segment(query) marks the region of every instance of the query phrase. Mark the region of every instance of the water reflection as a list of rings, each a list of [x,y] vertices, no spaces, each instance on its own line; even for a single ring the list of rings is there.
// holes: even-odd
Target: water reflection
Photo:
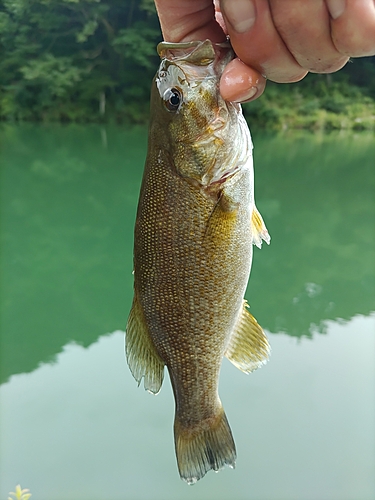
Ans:
[[[312,331],[324,331],[325,320],[338,318],[348,320],[356,314],[368,314],[375,309],[375,197],[375,144],[374,135],[306,135],[302,134],[268,139],[263,136],[256,140],[256,157],[257,173],[259,206],[267,220],[269,230],[273,238],[271,247],[256,256],[249,292],[251,303],[262,324],[273,332],[283,331],[293,336],[311,335]]]
[[[146,131],[142,129],[127,130],[114,128],[86,127],[18,127],[6,126],[1,129],[2,192],[2,269],[3,289],[1,382],[12,374],[34,370],[40,362],[51,361],[69,340],[87,346],[105,332],[124,328],[132,294],[132,245],[134,217],[146,148]],[[255,252],[254,264],[248,294],[253,313],[267,330],[296,336],[311,335],[313,331],[324,331],[327,319],[349,319],[358,314],[367,315],[374,310],[374,274],[375,251],[373,219],[375,214],[374,187],[375,140],[373,135],[320,136],[302,135],[276,136],[255,135],[256,190],[258,203],[272,237],[272,246]]]
[[[55,365],[45,364],[32,373],[15,376],[0,388],[2,407],[0,434],[0,498],[7,498],[7,494],[19,481],[39,500],[238,500],[373,500],[375,491],[374,477],[375,455],[373,446],[375,409],[373,336],[374,318],[357,317],[344,325],[327,322],[328,335],[318,335],[313,342],[306,338],[298,342],[289,336],[270,334],[273,351],[272,360],[267,366],[247,377],[226,361],[223,366],[220,391],[237,444],[238,458],[235,470],[226,469],[217,474],[211,472],[195,486],[189,487],[179,479],[173,449],[173,397],[168,377],[159,396],[153,397],[137,386],[125,367],[122,331],[103,337],[86,349],[76,345],[65,346]]]

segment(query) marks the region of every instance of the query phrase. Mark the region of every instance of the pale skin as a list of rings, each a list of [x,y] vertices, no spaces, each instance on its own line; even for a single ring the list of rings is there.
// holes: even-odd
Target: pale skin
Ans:
[[[155,0],[163,34],[164,41],[175,42],[210,39],[215,42],[222,42],[229,35],[234,50],[238,57],[228,64],[221,78],[220,89],[223,99],[241,102],[257,99],[264,91],[266,79],[281,83],[296,82],[304,78],[308,72],[319,73],[332,73],[342,68],[350,58],[375,55],[375,0]]]

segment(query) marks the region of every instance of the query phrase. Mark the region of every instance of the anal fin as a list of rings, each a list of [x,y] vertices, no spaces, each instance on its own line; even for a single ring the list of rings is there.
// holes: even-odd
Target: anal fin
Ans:
[[[262,245],[262,240],[264,240],[267,244],[271,244],[270,243],[271,238],[266,227],[262,217],[254,204],[251,221],[252,234],[253,238],[253,243],[260,249]]]
[[[267,362],[270,351],[270,347],[266,336],[255,318],[251,315],[247,309],[248,305],[244,299],[242,309],[226,350],[225,355],[237,368],[246,373],[250,373]]]
[[[164,372],[164,364],[157,352],[150,337],[149,333],[142,310],[136,295],[135,295],[127,323],[126,332],[125,350],[128,363],[131,373],[139,385],[144,376],[144,388],[155,395],[160,391],[163,380]]]

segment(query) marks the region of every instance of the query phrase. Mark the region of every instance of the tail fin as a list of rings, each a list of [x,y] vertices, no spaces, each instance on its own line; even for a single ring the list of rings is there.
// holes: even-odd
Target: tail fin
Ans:
[[[236,450],[230,427],[223,409],[221,407],[219,414],[212,418],[200,422],[193,427],[182,426],[176,414],[174,426],[175,445],[178,467],[181,478],[189,484],[194,484],[206,474],[211,469],[218,471],[226,465],[232,468],[235,468]]]

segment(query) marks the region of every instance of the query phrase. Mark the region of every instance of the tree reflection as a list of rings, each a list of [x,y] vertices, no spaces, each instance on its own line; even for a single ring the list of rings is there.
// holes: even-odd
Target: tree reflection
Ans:
[[[375,255],[375,201],[374,196],[375,172],[374,168],[375,148],[373,135],[301,135],[269,138],[261,137],[255,143],[256,185],[259,201],[258,205],[262,211],[272,238],[271,246],[258,253],[255,249],[255,261],[248,290],[249,301],[255,314],[263,327],[273,332],[283,332],[294,336],[311,335],[314,330],[324,332],[326,319],[349,319],[357,314],[367,315],[375,309],[374,299]]]
[[[144,129],[125,130],[113,127],[106,130],[107,143],[104,148],[100,127],[7,127],[2,128],[2,259],[3,301],[1,348],[1,381],[7,380],[11,374],[31,371],[41,363],[51,361],[67,342],[74,341],[86,346],[105,333],[124,328],[132,297],[132,252],[134,219],[146,148],[146,133]],[[273,332],[284,332],[293,336],[311,335],[316,331],[323,332],[326,319],[348,319],[357,314],[368,314],[374,310],[374,167],[375,148],[373,136],[319,136],[294,134],[289,136],[255,136],[256,189],[258,204],[272,237],[271,246],[255,252],[253,268],[247,295],[254,314],[263,327]]]

